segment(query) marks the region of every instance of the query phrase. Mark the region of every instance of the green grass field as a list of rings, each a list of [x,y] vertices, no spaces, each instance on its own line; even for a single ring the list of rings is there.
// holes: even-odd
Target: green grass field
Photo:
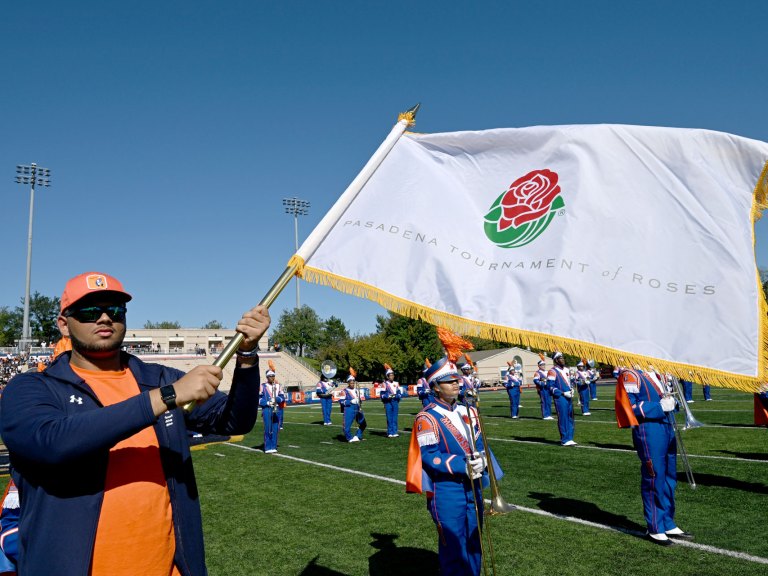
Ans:
[[[511,421],[505,392],[484,393],[480,399],[490,443],[506,474],[499,484],[504,498],[520,509],[490,519],[497,575],[768,575],[768,540],[764,532],[768,509],[768,431],[752,427],[752,396],[734,391],[713,388],[714,401],[691,404],[694,414],[707,427],[683,432],[698,489],[692,491],[681,468],[678,473],[677,520],[680,526],[696,535],[695,545],[661,548],[638,537],[645,529],[639,490],[639,462],[631,446],[631,431],[617,429],[613,417],[613,386],[599,387],[600,399],[592,404],[590,417],[576,416],[576,441],[581,445],[572,449],[559,446],[556,421],[541,421],[536,393],[524,391],[520,419]],[[369,425],[364,442],[348,445],[341,434],[341,414],[334,408],[334,427],[321,427],[320,405],[288,407],[278,455],[266,455],[257,450],[262,444],[262,422],[240,443],[208,445],[194,454],[203,510],[209,571],[214,576],[255,575],[435,575],[436,533],[422,496],[406,494],[403,482],[410,427],[420,404],[414,398],[401,402],[400,438],[387,439],[383,406],[379,401],[366,402],[364,409]]]

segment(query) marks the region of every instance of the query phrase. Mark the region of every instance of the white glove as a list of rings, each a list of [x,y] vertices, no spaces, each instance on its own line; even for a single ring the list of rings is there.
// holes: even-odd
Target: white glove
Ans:
[[[355,398],[353,398],[350,402],[351,404],[356,405],[359,403],[359,400]]]
[[[665,413],[673,411],[675,408],[675,399],[671,396],[663,396],[660,402],[662,409]]]
[[[273,400],[269,400],[271,401],[268,401],[268,407],[274,408],[276,404],[277,403]]]
[[[467,465],[467,473],[469,477],[473,480],[475,480],[482,477],[482,473],[486,466],[484,457],[480,453],[475,452],[470,459],[468,456]]]
[[[573,396],[573,392],[571,391],[565,391],[567,392],[563,392],[563,396],[569,399],[571,399]]]

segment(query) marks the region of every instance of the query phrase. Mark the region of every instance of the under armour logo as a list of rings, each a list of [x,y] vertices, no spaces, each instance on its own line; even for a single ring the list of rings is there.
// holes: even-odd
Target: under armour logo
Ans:
[[[168,427],[172,426],[174,422],[173,418],[173,414],[169,412],[165,412],[167,413],[164,413],[164,422],[166,427]]]
[[[82,402],[82,397],[76,397],[75,395],[71,395],[70,398],[70,403],[76,403],[82,405],[83,401]]]

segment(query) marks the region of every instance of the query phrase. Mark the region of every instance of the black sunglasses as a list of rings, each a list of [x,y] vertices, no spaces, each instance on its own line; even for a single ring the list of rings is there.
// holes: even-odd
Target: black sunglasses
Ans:
[[[91,306],[75,309],[68,309],[62,314],[66,317],[74,317],[78,322],[85,323],[89,323],[96,322],[105,312],[111,321],[125,323],[127,309],[125,306],[115,305],[108,306]]]

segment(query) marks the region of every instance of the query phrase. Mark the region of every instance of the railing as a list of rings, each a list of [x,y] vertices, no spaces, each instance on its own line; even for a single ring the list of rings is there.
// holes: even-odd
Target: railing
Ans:
[[[286,349],[282,349],[281,352],[283,352],[290,356],[291,358],[304,366],[308,370],[319,378],[321,373],[305,360]]]
[[[28,354],[32,356],[47,355],[52,354],[53,350],[53,347],[48,347],[34,346],[29,348]],[[0,355],[20,355],[20,349],[16,346],[9,346],[7,347],[0,347]]]

